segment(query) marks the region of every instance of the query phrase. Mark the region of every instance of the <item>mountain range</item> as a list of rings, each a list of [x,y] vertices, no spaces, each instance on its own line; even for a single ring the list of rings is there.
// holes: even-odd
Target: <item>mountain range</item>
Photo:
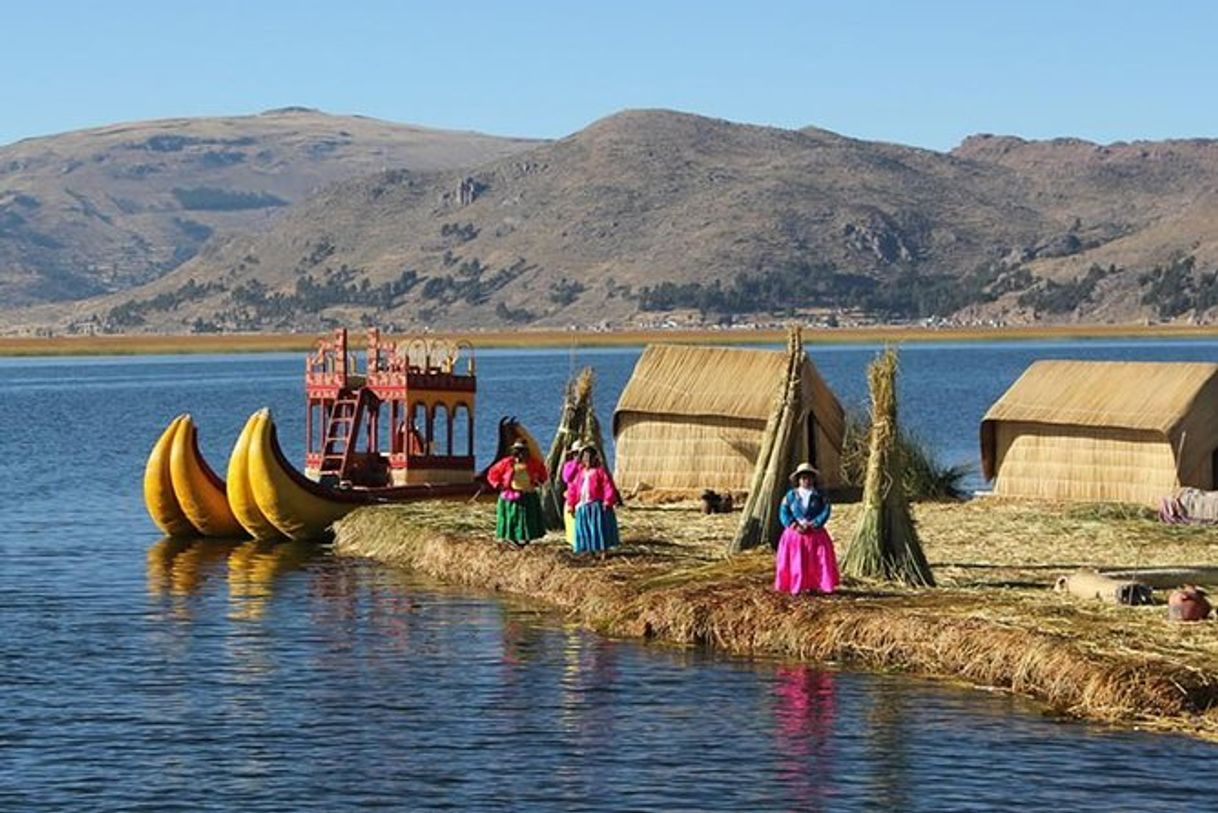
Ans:
[[[556,141],[495,138],[288,109],[255,116],[125,125],[20,142],[0,149],[0,298],[11,330],[46,328],[79,332],[286,330],[369,323],[395,327],[618,326],[677,317],[698,321],[748,321],[802,315],[823,321],[940,319],[995,322],[1209,320],[1217,310],[1218,141],[1197,139],[1100,145],[1076,139],[1029,141],[1009,136],[973,135],[949,153],[850,138],[813,127],[789,131],[661,110],[624,111]]]
[[[193,256],[210,237],[267,229],[284,209],[336,181],[400,166],[427,172],[481,163],[536,145],[536,141],[497,138],[474,133],[438,131],[353,116],[333,116],[302,108],[286,108],[252,116],[182,119],[116,125],[24,140],[0,148],[0,302],[10,305],[73,299],[129,289],[162,276]]]

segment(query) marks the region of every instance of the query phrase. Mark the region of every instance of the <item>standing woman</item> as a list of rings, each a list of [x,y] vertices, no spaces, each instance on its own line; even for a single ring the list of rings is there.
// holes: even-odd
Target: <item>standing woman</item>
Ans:
[[[824,527],[831,514],[830,502],[814,487],[816,471],[809,463],[801,463],[790,476],[793,487],[783,498],[780,508],[780,517],[784,530],[779,540],[776,558],[775,590],[797,594],[804,591],[831,593],[837,588],[840,579],[832,539]]]
[[[568,486],[566,504],[574,512],[575,528],[573,549],[577,553],[593,551],[603,554],[610,548],[619,544],[619,534],[615,511],[619,496],[611,475],[604,467],[598,450],[590,444],[583,448],[580,457],[581,467],[577,470]]]
[[[511,454],[497,462],[488,470],[487,479],[491,486],[500,491],[496,509],[496,539],[522,546],[545,535],[545,528],[537,488],[548,479],[546,468],[543,462],[530,456],[527,444],[521,439],[511,445]]]
[[[574,547],[574,541],[575,521],[572,507],[567,504],[567,497],[572,487],[572,481],[581,469],[580,454],[583,448],[583,443],[575,440],[568,448],[565,461],[560,471],[560,477],[563,484],[563,517],[565,537],[568,544]]]

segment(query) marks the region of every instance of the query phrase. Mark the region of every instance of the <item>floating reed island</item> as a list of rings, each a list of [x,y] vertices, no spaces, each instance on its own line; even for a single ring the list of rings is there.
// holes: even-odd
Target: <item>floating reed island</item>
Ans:
[[[623,545],[601,560],[574,556],[557,532],[521,551],[493,542],[494,506],[483,504],[420,503],[362,508],[336,524],[335,551],[408,568],[449,583],[530,598],[566,614],[572,620],[608,635],[708,647],[729,654],[806,660],[938,677],[1006,690],[1041,701],[1058,714],[1116,724],[1186,732],[1218,740],[1218,636],[1213,623],[1169,623],[1165,605],[1130,607],[1087,601],[1052,591],[1055,579],[1082,566],[1116,570],[1187,568],[1199,561],[1218,561],[1218,538],[1210,528],[1163,525],[1146,509],[984,498],[962,503],[915,503],[912,511],[938,586],[919,588],[847,578],[839,592],[826,596],[790,596],[772,591],[773,555],[765,545],[728,558],[724,548],[735,532],[740,514],[702,514],[697,504],[628,505],[619,511]],[[830,525],[841,557],[864,506],[837,504]]]
[[[619,483],[652,499],[631,501],[619,512],[623,544],[604,558],[576,557],[558,530],[522,551],[493,541],[494,515],[489,505],[420,503],[362,508],[336,524],[335,550],[415,570],[450,583],[536,599],[605,634],[712,648],[727,653],[896,670],[1003,689],[1041,701],[1060,714],[1117,724],[1183,731],[1218,740],[1218,642],[1213,623],[1187,624],[1170,621],[1163,603],[1134,606],[1101,603],[1093,597],[1115,585],[1141,600],[1152,597],[1148,585],[1171,588],[1181,583],[1218,583],[1218,568],[1199,569],[1196,564],[1217,561],[1218,539],[1212,529],[1161,524],[1150,508],[1112,503],[1017,501],[1001,496],[969,501],[908,502],[914,494],[949,493],[953,472],[945,472],[947,489],[912,487],[935,469],[915,454],[899,429],[896,399],[897,355],[888,349],[868,369],[872,403],[866,439],[847,420],[807,359],[798,329],[789,332],[787,352],[759,351],[649,348],[640,360],[614,414]],[[773,590],[774,563],[770,545],[782,529],[776,511],[793,464],[810,459],[832,483],[862,483],[862,500],[838,504],[830,526],[846,581],[830,595],[790,595]],[[713,469],[719,487],[748,490],[741,513],[703,513],[696,502],[656,503],[698,481],[681,481],[684,472]],[[570,438],[600,434],[590,408],[591,372],[569,386],[552,463]],[[752,449],[752,467],[719,465],[724,445]],[[740,372],[699,387],[700,375],[740,363]],[[675,379],[687,384],[681,404],[666,395]],[[759,404],[738,396],[737,390],[773,392]],[[1083,567],[1121,575],[1121,581],[1078,571]],[[649,491],[631,486],[646,479],[657,487]]]

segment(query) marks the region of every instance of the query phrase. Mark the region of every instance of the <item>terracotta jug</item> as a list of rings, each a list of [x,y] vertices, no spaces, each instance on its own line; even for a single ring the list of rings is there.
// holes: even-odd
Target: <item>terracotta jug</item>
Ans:
[[[1211,606],[1205,596],[1205,592],[1198,587],[1191,585],[1186,585],[1170,594],[1168,601],[1168,620],[1185,621],[1199,621],[1207,618],[1211,610]]]

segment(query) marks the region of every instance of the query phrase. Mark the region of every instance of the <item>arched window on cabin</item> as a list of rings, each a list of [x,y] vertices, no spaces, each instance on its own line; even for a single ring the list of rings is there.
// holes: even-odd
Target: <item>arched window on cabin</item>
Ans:
[[[472,412],[466,404],[460,403],[454,407],[452,417],[452,446],[454,455],[471,457],[474,455],[473,444],[474,433],[473,429]]]
[[[404,452],[406,447],[405,443],[406,439],[404,430],[406,423],[401,404],[397,399],[386,402],[383,414],[388,425],[388,433],[383,436],[388,439],[389,454],[400,454]]]
[[[381,402],[372,407],[373,413],[373,421],[371,421],[369,443],[370,450],[379,453],[386,453],[390,438],[392,438],[391,407],[390,402]]]
[[[447,406],[443,404],[436,404],[433,408],[433,454],[444,456],[452,456],[453,452],[452,431],[452,416]]]
[[[306,453],[312,454],[321,450],[324,443],[325,425],[325,414],[321,402],[311,401],[308,405],[306,419]]]
[[[428,437],[430,433],[428,409],[423,402],[416,402],[410,406],[409,416],[403,428],[407,454],[414,456],[422,456],[428,454]]]

